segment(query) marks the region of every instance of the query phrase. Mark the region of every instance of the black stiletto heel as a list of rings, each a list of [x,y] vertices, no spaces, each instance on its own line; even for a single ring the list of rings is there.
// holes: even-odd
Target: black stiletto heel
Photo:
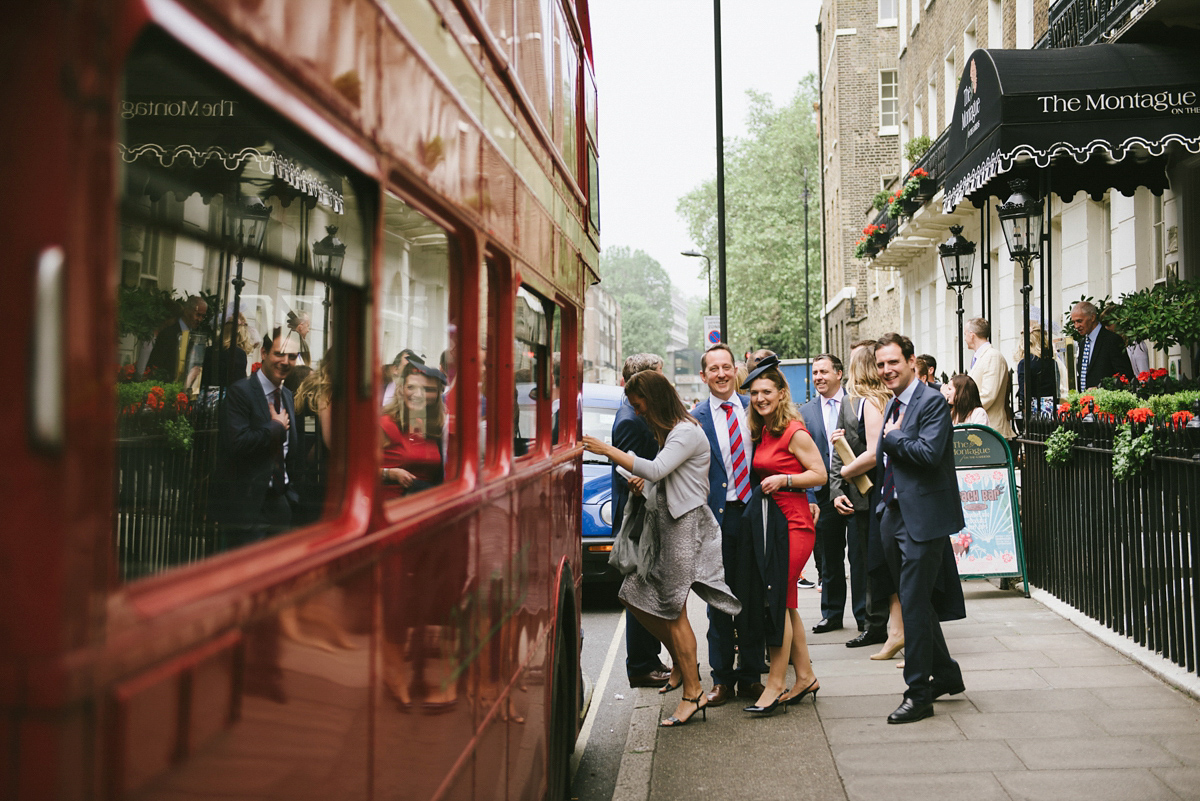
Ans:
[[[812,683],[797,695],[790,697],[783,702],[787,705],[795,705],[800,703],[806,695],[812,694],[814,704],[815,704],[817,693],[820,688],[818,684],[818,680],[814,679]]]
[[[702,693],[694,699],[684,697],[682,700],[696,705],[696,711],[686,718],[681,720],[674,715],[672,715],[665,720],[660,722],[660,727],[668,728],[686,725],[692,721],[697,713],[701,714],[701,720],[706,722],[706,709],[708,704],[701,705],[699,702],[704,698],[704,694]]]
[[[786,713],[786,703],[780,704],[784,694],[780,692],[780,695],[772,702],[766,706],[753,705],[745,707],[743,711],[753,714],[760,717],[767,717],[773,715],[776,711],[781,709]]]

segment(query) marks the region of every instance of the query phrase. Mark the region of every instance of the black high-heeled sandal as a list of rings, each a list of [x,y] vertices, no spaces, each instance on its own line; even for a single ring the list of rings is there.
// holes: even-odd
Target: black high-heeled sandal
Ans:
[[[688,698],[684,697],[682,700],[696,705],[696,711],[686,718],[681,720],[674,715],[669,716],[666,720],[660,722],[660,727],[668,728],[686,725],[692,721],[697,713],[701,714],[701,720],[706,721],[706,709],[709,704],[700,705],[700,701],[705,697],[702,693],[695,698]]]
[[[765,706],[752,705],[745,707],[743,711],[747,712],[759,717],[769,717],[779,710],[786,712],[786,703],[780,704],[784,694],[782,693],[772,702]]]
[[[787,705],[795,705],[800,703],[806,695],[812,694],[814,704],[815,704],[817,693],[820,687],[816,678],[812,683],[797,695],[791,696],[783,702]]]
[[[667,694],[677,689],[682,686],[683,680],[681,675],[679,682],[674,684],[671,683],[669,677],[666,685],[659,689],[659,694]],[[699,676],[699,663],[697,663],[697,676]]]

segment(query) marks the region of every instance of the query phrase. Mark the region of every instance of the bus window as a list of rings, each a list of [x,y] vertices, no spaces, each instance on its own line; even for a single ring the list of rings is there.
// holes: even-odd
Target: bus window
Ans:
[[[553,320],[547,313],[548,303],[523,285],[516,293],[513,319],[514,331],[515,421],[513,456],[520,457],[536,450],[538,445],[538,408],[551,402],[551,388],[557,384],[551,384],[547,369],[550,364],[550,346]]]
[[[399,198],[387,194],[384,203],[384,240],[380,339],[385,359],[385,382],[379,421],[383,451],[381,493],[386,501],[415,494],[447,481],[456,464],[456,389],[455,325],[451,309],[451,265],[459,262],[457,243],[447,230]]]
[[[337,159],[303,137],[248,94],[163,36],[151,33],[135,45],[126,67],[117,151],[123,171],[119,194],[118,308],[115,545],[120,579],[128,581],[275,535],[316,519],[337,503],[324,495],[330,455],[338,453],[330,421],[344,384],[337,367],[341,310],[359,295],[371,259],[354,177]]]

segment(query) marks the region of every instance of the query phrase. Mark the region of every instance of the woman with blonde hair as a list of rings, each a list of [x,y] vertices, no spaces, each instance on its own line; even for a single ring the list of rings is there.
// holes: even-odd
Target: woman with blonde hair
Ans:
[[[831,493],[835,509],[841,514],[854,517],[856,531],[866,562],[868,577],[868,618],[879,605],[875,599],[889,598],[889,610],[886,626],[886,637],[879,652],[869,657],[874,660],[892,659],[904,645],[904,631],[899,599],[884,560],[878,526],[879,520],[874,511],[879,501],[879,487],[872,487],[866,495],[859,492],[851,479],[872,472],[878,463],[876,450],[883,424],[883,411],[892,394],[879,377],[872,343],[859,345],[852,352],[846,372],[847,399],[843,404],[838,428],[831,433],[831,444],[844,439],[856,454],[853,460],[844,465],[835,448],[831,458]],[[868,624],[863,645],[879,643],[882,632]],[[852,429],[853,436],[847,436],[847,429]]]
[[[743,521],[752,533],[759,570],[764,579],[766,608],[765,632],[770,656],[768,676],[758,701],[743,710],[758,716],[768,716],[784,705],[795,704],[811,693],[814,703],[820,686],[812,668],[804,627],[798,612],[797,586],[802,568],[813,552],[815,529],[806,490],[826,484],[826,465],[791,398],[790,390],[774,355],[760,360],[740,388],[749,390],[750,403],[746,419],[755,447],[751,466],[760,482],[751,495]],[[786,687],[788,663],[795,665],[796,683],[789,691]],[[759,553],[760,531],[763,548]]]
[[[695,635],[687,616],[686,601],[692,590],[712,607],[732,616],[741,612],[741,605],[724,580],[720,528],[708,504],[710,444],[698,422],[689,415],[671,382],[655,370],[645,370],[630,376],[625,386],[626,397],[637,414],[645,421],[661,448],[652,461],[621,450],[592,436],[582,438],[585,450],[608,458],[620,467],[647,482],[642,494],[647,496],[645,525],[641,537],[657,537],[658,552],[651,565],[639,565],[638,571],[626,575],[618,596],[644,627],[668,648],[673,660],[671,685],[683,685],[683,697],[672,715],[659,723],[663,727],[675,727],[690,723],[698,712],[705,720],[707,702],[700,679]]]
[[[1018,406],[1022,409],[1027,375],[1032,376],[1033,392],[1030,403],[1031,413],[1049,417],[1054,414],[1059,392],[1059,368],[1053,348],[1045,340],[1043,330],[1040,325],[1033,325],[1030,330],[1030,349],[1033,355],[1027,361],[1025,354],[1023,338],[1019,342],[1015,353],[1018,388],[1017,396]]]
[[[440,370],[418,362],[410,362],[403,368],[395,396],[380,418],[381,434],[383,446],[383,495],[386,500],[441,484],[443,478],[442,432],[447,421],[442,393],[446,385],[446,377]]]

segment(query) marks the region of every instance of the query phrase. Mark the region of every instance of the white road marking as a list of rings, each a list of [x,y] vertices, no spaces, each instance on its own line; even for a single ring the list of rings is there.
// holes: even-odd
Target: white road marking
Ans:
[[[606,692],[607,683],[623,642],[626,623],[625,615],[623,611],[620,616],[600,673],[593,691],[591,704],[580,731],[571,760],[571,776],[573,780],[588,742],[593,725]]]

